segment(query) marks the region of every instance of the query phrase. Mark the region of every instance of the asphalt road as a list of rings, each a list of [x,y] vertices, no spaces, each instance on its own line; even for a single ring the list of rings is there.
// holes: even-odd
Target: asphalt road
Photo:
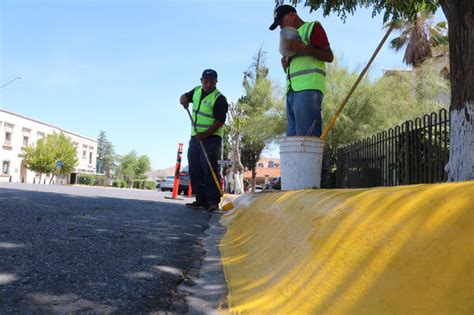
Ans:
[[[179,284],[185,282],[189,274],[198,274],[204,254],[202,244],[211,214],[205,211],[186,209],[183,201],[165,200],[162,192],[80,187],[15,184],[0,183],[0,313],[91,313],[185,313],[189,311],[186,299],[178,288]]]

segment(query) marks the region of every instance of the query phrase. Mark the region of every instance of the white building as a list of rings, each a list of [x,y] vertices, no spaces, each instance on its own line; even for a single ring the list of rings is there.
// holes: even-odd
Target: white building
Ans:
[[[71,139],[77,150],[78,164],[68,179],[62,179],[62,184],[70,181],[75,182],[78,173],[96,173],[97,141],[93,139],[71,132],[65,130],[40,121],[23,116],[0,108],[0,181],[5,181],[29,183],[39,183],[39,175],[27,169],[23,160],[23,153],[22,148],[33,144],[39,139],[43,137],[47,134],[58,133],[62,132],[63,134]],[[49,183],[50,175],[43,174],[42,179],[42,183]]]

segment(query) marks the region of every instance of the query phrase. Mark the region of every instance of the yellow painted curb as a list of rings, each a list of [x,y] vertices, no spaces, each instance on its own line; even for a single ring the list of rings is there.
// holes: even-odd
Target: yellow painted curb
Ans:
[[[235,209],[225,214],[222,220],[228,230],[220,245],[224,268],[229,288],[228,304],[232,313],[273,314],[474,314],[474,181],[470,182],[385,188],[342,190],[307,190],[245,196],[235,200]]]

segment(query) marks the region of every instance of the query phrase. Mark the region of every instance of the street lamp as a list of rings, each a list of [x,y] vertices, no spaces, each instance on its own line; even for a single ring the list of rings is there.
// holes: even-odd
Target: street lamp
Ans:
[[[22,77],[16,77],[12,79],[4,84],[0,86],[0,89],[5,87],[6,86],[10,84],[16,80],[22,79]]]

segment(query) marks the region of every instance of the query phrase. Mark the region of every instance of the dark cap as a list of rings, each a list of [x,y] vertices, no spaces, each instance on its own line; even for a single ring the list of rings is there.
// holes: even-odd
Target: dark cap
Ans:
[[[278,7],[277,7],[274,12],[274,20],[273,24],[268,28],[271,30],[272,30],[276,29],[281,22],[284,16],[290,12],[295,12],[296,14],[296,10],[293,6],[287,5],[282,5]]]
[[[205,69],[202,74],[201,79],[208,78],[209,78],[217,80],[218,76],[216,71],[212,69]]]

